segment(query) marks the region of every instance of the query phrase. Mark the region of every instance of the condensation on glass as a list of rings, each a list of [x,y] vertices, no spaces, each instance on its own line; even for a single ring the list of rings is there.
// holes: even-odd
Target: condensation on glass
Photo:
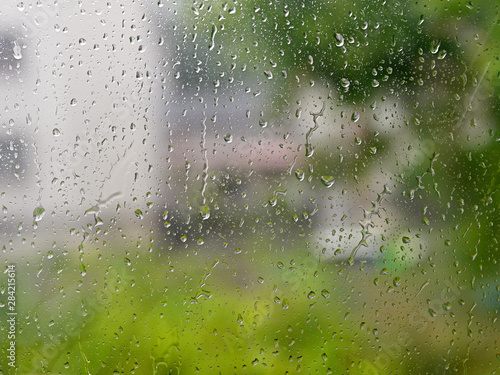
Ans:
[[[0,225],[3,268],[1,291],[2,338],[9,336],[7,270],[16,265],[16,360],[1,358],[2,372],[17,366],[18,373],[166,374],[217,373],[288,373],[405,374],[442,373],[494,374],[500,366],[498,335],[499,284],[498,275],[500,95],[499,5],[486,0],[461,3],[418,3],[298,1],[266,2],[84,1],[70,2],[43,1],[4,4],[0,10],[0,88],[2,115],[0,134]]]

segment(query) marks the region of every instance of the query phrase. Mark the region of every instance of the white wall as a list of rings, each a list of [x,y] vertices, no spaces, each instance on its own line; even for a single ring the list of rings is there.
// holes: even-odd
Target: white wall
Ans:
[[[38,233],[57,232],[63,237],[72,228],[79,228],[94,220],[84,213],[93,207],[105,218],[115,216],[118,203],[122,207],[117,219],[127,222],[137,220],[135,209],[147,210],[146,202],[154,200],[157,176],[150,172],[150,165],[159,165],[161,160],[159,148],[166,133],[158,104],[163,92],[171,92],[171,78],[162,66],[169,64],[170,47],[167,42],[160,45],[154,10],[138,1],[127,0],[104,2],[61,2],[56,6],[47,1],[37,5],[28,3],[18,8],[15,1],[2,5],[1,29],[3,38],[1,47],[2,69],[0,76],[0,102],[3,110],[0,138],[5,145],[12,142],[23,155],[16,158],[13,151],[2,158],[1,204],[6,207],[2,219],[2,232],[9,238],[21,237],[32,230],[33,210],[41,206],[47,211],[38,224]],[[23,222],[23,228],[16,237],[18,222]]]

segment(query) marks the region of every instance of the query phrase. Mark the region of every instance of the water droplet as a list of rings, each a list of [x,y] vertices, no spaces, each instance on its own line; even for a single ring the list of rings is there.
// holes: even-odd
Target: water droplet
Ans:
[[[405,236],[403,237],[402,238],[402,242],[405,244],[407,244],[411,242],[411,239],[409,237]]]
[[[351,120],[354,122],[357,122],[358,121],[360,117],[359,113],[355,112],[353,112],[351,116]]]
[[[125,257],[123,258],[125,259],[123,259],[125,263],[127,266],[131,266],[132,263],[129,258]]]
[[[80,259],[80,272],[81,276],[85,276],[86,274],[86,268],[83,262]]]
[[[339,33],[335,33],[336,45],[338,47],[342,47],[344,44],[344,39],[343,35]]]
[[[431,42],[430,51],[432,54],[436,54],[439,51],[440,45],[441,42],[438,40],[434,40]]]
[[[214,49],[215,45],[215,37],[217,33],[217,28],[215,24],[213,24],[212,27],[211,37],[210,40],[209,49],[210,51]]]
[[[327,186],[325,187],[329,188],[333,185],[335,181],[334,182],[334,177],[329,175],[325,175],[327,176],[321,176],[321,180],[324,186]]]
[[[82,38],[79,39],[79,44],[83,46],[84,45],[86,44],[86,39]]]
[[[314,291],[310,291],[307,296],[308,299],[312,299],[315,298],[316,295]]]
[[[41,206],[39,206],[34,209],[33,214],[34,221],[37,222],[41,221],[43,217],[45,214],[45,209]]]
[[[446,311],[447,311],[451,310],[452,306],[451,302],[445,302],[444,304],[443,302],[442,308]]]
[[[350,266],[354,265],[354,257],[351,255],[347,260],[347,262]]]
[[[266,70],[265,72],[264,70],[264,73],[268,79],[272,79],[273,77],[273,75],[271,71],[270,70]]]
[[[143,219],[143,213],[140,209],[136,209],[135,211],[135,215],[140,219]]]
[[[268,201],[269,201],[269,204],[273,207],[275,206],[277,202],[277,198],[275,196],[271,196]]]
[[[321,294],[324,298],[328,298],[330,297],[330,293],[325,289],[324,288],[321,292]]]
[[[401,285],[401,278],[399,277],[395,277],[393,280],[393,284],[396,288],[397,287]]]
[[[207,220],[210,216],[210,210],[209,206],[205,205],[204,205],[200,207],[200,215],[202,219],[203,220]]]
[[[229,133],[224,136],[224,141],[227,143],[232,143],[233,139],[233,138],[232,134]]]
[[[302,181],[304,179],[305,175],[304,171],[300,169],[299,169],[295,171],[296,178],[300,181]]]
[[[363,140],[359,137],[355,137],[355,144],[357,145],[361,145],[362,141]]]
[[[52,134],[57,137],[60,136],[61,133],[59,129],[58,128],[54,128],[52,131]]]
[[[428,311],[431,317],[436,317],[437,315],[437,314],[433,309],[429,308]]]
[[[289,304],[287,299],[285,298],[283,298],[282,305],[282,309],[287,309],[289,308]]]
[[[20,47],[16,40],[14,43],[13,52],[13,54],[14,58],[18,60],[22,58],[22,52],[21,45]]]
[[[71,99],[70,104],[71,106],[75,106],[77,103],[77,102],[76,98],[72,98],[74,99]]]
[[[346,78],[342,78],[340,81],[341,86],[345,88],[348,88],[350,85],[350,81]]]

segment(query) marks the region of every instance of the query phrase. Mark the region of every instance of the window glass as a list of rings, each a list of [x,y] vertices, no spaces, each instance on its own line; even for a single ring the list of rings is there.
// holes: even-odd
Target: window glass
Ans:
[[[0,361],[3,373],[146,374],[242,373],[421,374],[446,373],[495,374],[500,366],[498,315],[500,303],[498,236],[500,228],[500,51],[499,4],[488,0],[466,2],[308,1],[155,1],[127,0],[58,2],[42,0],[4,3],[0,8],[0,181],[2,272],[0,291],[2,354]]]

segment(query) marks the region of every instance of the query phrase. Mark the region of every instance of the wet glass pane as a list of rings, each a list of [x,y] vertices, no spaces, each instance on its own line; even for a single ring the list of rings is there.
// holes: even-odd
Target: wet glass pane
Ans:
[[[0,189],[1,221],[0,331],[2,346],[1,373],[134,374],[286,374],[496,374],[500,366],[499,326],[500,132],[500,6],[494,1],[291,1],[82,1],[39,1],[6,2],[0,6]]]

